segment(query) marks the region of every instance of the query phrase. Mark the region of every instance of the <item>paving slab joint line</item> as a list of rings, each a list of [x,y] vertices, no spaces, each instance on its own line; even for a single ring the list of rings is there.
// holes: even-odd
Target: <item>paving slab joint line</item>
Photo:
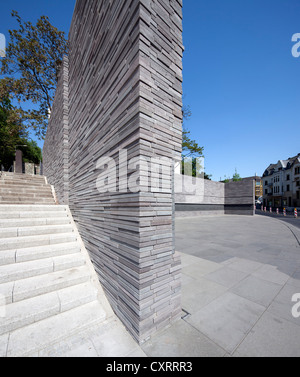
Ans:
[[[7,358],[9,346],[10,341],[10,337],[11,333],[9,332],[7,340],[6,349],[5,354],[5,358]]]
[[[289,229],[296,239],[298,243],[298,247],[300,247],[300,240],[293,230],[293,229],[290,228],[290,226],[284,223],[285,226]]]
[[[230,353],[228,351],[223,348],[225,347],[223,347],[217,343],[216,342],[216,341],[212,339],[207,335],[200,331],[194,326],[191,323],[187,322],[184,318],[183,321],[196,331],[196,332],[200,334],[205,338],[211,342],[217,347],[223,350],[224,352],[223,358],[226,354]]]
[[[58,344],[62,342],[77,336],[86,332],[91,328],[95,326],[99,326],[103,324],[103,320],[97,320],[95,323],[91,324],[86,324],[81,327],[77,329],[73,329],[73,330],[69,332],[67,336],[61,335],[60,335],[55,339],[46,344],[42,345],[41,348],[36,348],[30,351],[24,353],[16,357],[29,357],[34,354],[38,353],[39,354],[45,350],[56,347]],[[56,315],[60,315],[62,313],[60,313]],[[8,346],[9,344],[9,338],[8,340]],[[37,323],[41,321],[36,322]]]
[[[264,216],[266,217],[276,221],[276,222],[281,221],[279,222],[283,224],[283,225],[289,229],[294,236],[298,244],[298,247],[300,247],[300,240],[296,234],[293,230],[287,223],[283,221],[279,218],[268,216]]]
[[[288,280],[282,287],[275,297],[273,299],[270,304],[266,307],[265,311],[262,313],[254,324],[245,335],[240,342],[236,347],[231,353],[229,351],[229,353],[232,357],[234,354],[245,340],[250,333],[260,320],[262,317],[268,310],[272,304],[278,296],[286,286],[288,282]],[[279,355],[278,356],[279,358]]]

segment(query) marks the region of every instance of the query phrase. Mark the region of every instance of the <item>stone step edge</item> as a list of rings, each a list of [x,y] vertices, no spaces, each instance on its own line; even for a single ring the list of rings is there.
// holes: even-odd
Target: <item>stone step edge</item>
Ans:
[[[53,345],[67,337],[77,334],[97,324],[103,323],[106,319],[106,313],[98,302],[94,302],[90,303],[49,318],[10,333],[7,340],[6,357],[25,357],[37,353],[42,350]],[[60,328],[59,325],[63,320],[66,324],[61,331],[51,330],[56,327]],[[27,346],[26,352],[21,346],[26,342]]]
[[[39,217],[34,218],[30,217],[26,218],[5,218],[7,219],[0,218],[0,229],[18,228],[31,227],[47,226],[60,225],[70,225],[70,220],[66,217],[63,216],[59,217],[47,217],[43,218]],[[16,225],[16,223],[18,224],[20,225]]]
[[[17,239],[21,237],[42,236],[42,235],[68,233],[73,233],[74,231],[72,226],[70,223],[68,224],[48,225],[34,226],[16,227],[0,228],[0,240],[11,239]]]
[[[91,282],[91,276],[87,267],[85,265],[74,268],[55,272],[49,274],[36,276],[11,283],[0,285],[0,288],[7,304],[15,303],[39,296],[76,285],[83,284],[87,282]]]
[[[20,237],[6,238],[0,239],[0,241],[4,241],[2,246],[0,242],[0,252],[2,251],[16,249],[20,249],[19,245],[27,244],[23,248],[35,247],[39,246],[54,245],[60,243],[65,243],[74,242],[77,240],[75,232],[68,232],[70,233],[49,234],[45,235],[29,236]],[[66,239],[66,241],[63,240]]]
[[[48,211],[52,211],[67,212],[67,210],[66,206],[62,205],[52,206],[54,205],[40,204],[2,204],[4,205],[0,205],[0,212],[2,211],[6,211],[8,210],[12,212],[27,212]]]
[[[86,260],[81,253],[72,254],[49,258],[43,259],[38,260],[40,261],[32,261],[19,263],[0,266],[0,284],[5,284],[33,277],[40,276],[71,269],[73,268],[77,268],[86,264]]]
[[[0,336],[17,330],[33,324],[79,307],[91,302],[96,301],[97,297],[96,291],[90,283],[84,283],[65,288],[21,301],[7,305],[4,311],[8,317],[0,318]],[[13,317],[9,317],[9,312],[13,313]]]
[[[81,250],[79,244],[75,242],[66,243],[58,244],[24,248],[7,250],[0,252],[0,267],[6,265],[15,264],[34,261],[71,254],[80,253]]]

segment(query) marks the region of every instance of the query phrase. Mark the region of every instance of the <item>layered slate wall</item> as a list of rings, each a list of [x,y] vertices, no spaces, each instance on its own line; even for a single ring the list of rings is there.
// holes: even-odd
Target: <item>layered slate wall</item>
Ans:
[[[181,175],[176,175],[177,187],[183,180],[184,182],[182,191],[179,189],[175,195],[176,211],[176,217],[186,217],[230,214],[237,215],[254,215],[255,201],[255,185],[254,180],[245,180],[238,182],[233,182],[225,183],[206,180],[200,178],[184,177]]]
[[[255,211],[255,180],[244,180],[239,182],[230,182],[225,184],[225,214],[240,215],[254,215]]]
[[[69,129],[68,116],[69,110],[68,87],[68,59],[65,55],[59,76],[59,80],[51,113],[46,137],[43,149],[43,172],[47,177],[49,183],[55,187],[57,198],[60,204],[68,205],[69,201]]]
[[[225,187],[224,183],[205,180],[200,178],[197,178],[175,174],[175,180],[176,184],[174,189],[178,188],[177,193],[175,190],[176,217],[186,217],[208,215],[224,215],[225,211],[224,207],[225,203]]]
[[[135,338],[141,342],[154,332],[180,317],[180,260],[174,250],[174,215],[173,170],[167,166],[169,161],[180,160],[182,139],[182,0],[77,0],[70,32],[68,93],[69,114],[68,125],[68,188],[64,184],[53,163],[58,156],[54,151],[56,145],[61,146],[62,138],[55,138],[60,121],[50,121],[44,152],[44,172],[57,191],[69,196],[69,205],[99,277],[113,308]],[[62,109],[58,103],[57,112],[61,114]],[[62,89],[60,80],[57,97]],[[156,169],[165,164],[167,169]],[[60,119],[53,112],[53,119]],[[161,162],[156,166],[155,159]]]

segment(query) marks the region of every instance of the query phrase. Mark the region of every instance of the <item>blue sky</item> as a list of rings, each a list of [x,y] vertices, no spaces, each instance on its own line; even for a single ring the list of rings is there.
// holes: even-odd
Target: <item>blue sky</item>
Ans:
[[[193,115],[186,125],[190,130],[192,138],[205,148],[205,163],[207,173],[212,174],[214,180],[234,175],[235,168],[244,177],[262,173],[270,163],[293,156],[300,152],[300,58],[296,59],[291,54],[293,34],[300,33],[300,0],[184,0],[184,91],[184,104],[190,106]],[[0,4],[1,21],[0,32],[8,36],[8,30],[17,25],[10,15],[12,9],[17,10],[23,18],[34,22],[42,14],[48,15],[52,23],[60,29],[68,32],[74,7],[75,0],[27,0],[9,0]]]

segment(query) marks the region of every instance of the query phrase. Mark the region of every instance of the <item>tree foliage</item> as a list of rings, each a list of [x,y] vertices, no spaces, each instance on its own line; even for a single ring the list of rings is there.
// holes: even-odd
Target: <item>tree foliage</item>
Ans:
[[[206,180],[211,180],[211,176],[204,172],[203,176],[203,166],[201,166],[201,161],[202,163],[203,157],[204,147],[200,147],[198,143],[190,137],[191,132],[188,129],[184,122],[183,124],[182,150],[182,174],[185,170],[185,165],[190,165],[189,169],[192,171],[192,176],[194,177],[202,175]],[[188,120],[192,115],[191,109],[188,105],[183,108],[183,117],[184,121]]]
[[[196,141],[191,139],[190,136],[190,132],[187,128],[184,122],[183,125],[183,133],[182,148],[182,152],[183,158],[192,156],[193,157],[203,157],[203,154],[204,148],[199,146],[199,145]],[[189,107],[184,107],[183,110],[183,118],[184,120],[188,120],[191,116],[192,115],[191,111]]]
[[[229,183],[230,181],[234,182],[238,182],[243,180],[242,179],[240,175],[237,171],[237,169],[235,169],[235,172],[232,178],[229,177],[228,179],[225,175],[224,179],[225,178],[222,182],[225,183]]]
[[[62,63],[63,55],[68,53],[68,43],[65,37],[65,33],[60,31],[51,24],[48,17],[44,16],[40,17],[35,26],[30,22],[24,22],[17,12],[13,10],[12,15],[16,20],[18,24],[18,29],[13,30],[9,30],[10,40],[6,50],[6,57],[1,60],[1,68],[0,72],[4,77],[0,81],[0,92],[7,92],[15,99],[17,99],[19,104],[18,113],[23,123],[29,128],[33,129],[39,138],[44,138],[47,128],[49,111],[51,111],[60,68]],[[28,101],[30,108],[24,106]]]
[[[237,171],[237,169],[235,169],[235,172],[232,179],[235,183],[236,182],[243,180],[242,179],[240,175]]]
[[[7,171],[12,166],[15,159],[15,155],[16,149],[23,150],[24,162],[32,162],[38,164],[42,159],[42,152],[35,141],[28,140],[28,135],[24,130],[16,113],[14,108],[11,103],[10,99],[8,97],[0,99],[0,163]]]

